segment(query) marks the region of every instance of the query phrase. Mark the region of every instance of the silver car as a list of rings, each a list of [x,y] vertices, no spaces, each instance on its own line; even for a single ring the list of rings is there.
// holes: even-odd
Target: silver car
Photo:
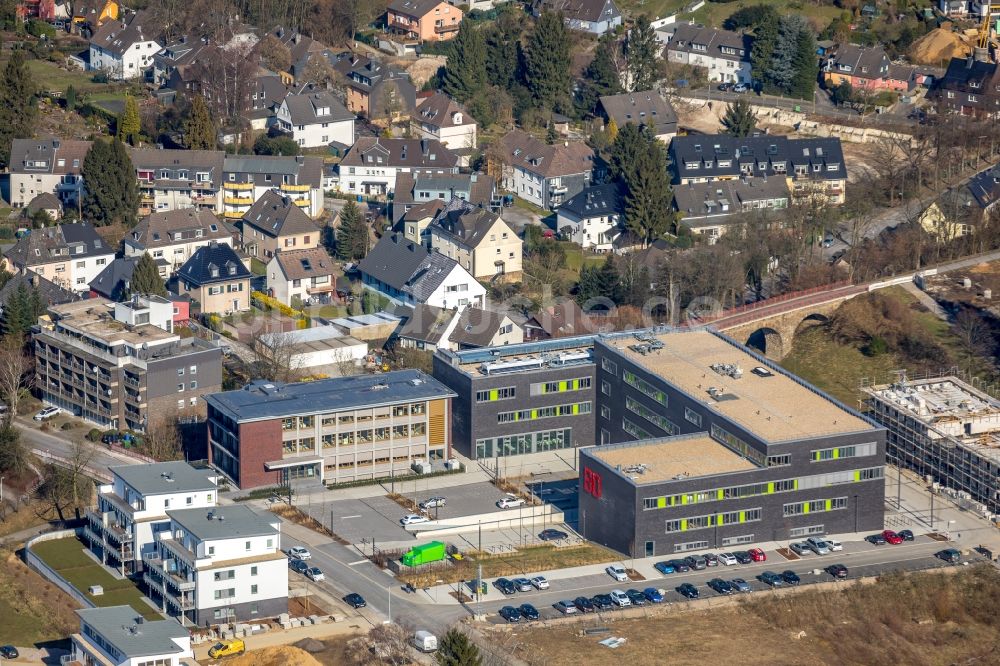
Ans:
[[[789,545],[790,550],[792,550],[796,555],[803,556],[809,554],[813,552],[811,547],[807,543],[801,542],[794,542]]]
[[[418,504],[421,509],[437,508],[446,506],[447,501],[445,497],[441,496],[437,496],[426,499]]]
[[[818,555],[824,555],[830,553],[830,548],[826,541],[821,538],[813,537],[809,537],[805,543],[810,549]]]

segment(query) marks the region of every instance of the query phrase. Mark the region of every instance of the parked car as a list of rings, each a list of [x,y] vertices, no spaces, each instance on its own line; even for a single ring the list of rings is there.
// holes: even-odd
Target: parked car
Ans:
[[[596,610],[607,610],[612,608],[613,603],[610,595],[606,594],[598,594],[591,598],[590,600]]]
[[[749,87],[744,83],[737,83],[732,87],[732,92],[739,94],[745,93],[749,91]]]
[[[513,582],[506,578],[499,578],[494,581],[493,586],[505,595],[512,595],[516,593],[517,589]]]
[[[245,653],[245,644],[243,640],[239,639],[233,639],[231,640],[224,640],[217,642],[214,646],[209,649],[208,654],[210,658],[215,659],[235,655],[240,655]]]
[[[101,441],[103,444],[110,445],[118,443],[120,438],[118,433],[111,432],[113,433],[106,433],[101,437]]]
[[[290,558],[302,560],[311,560],[311,552],[307,548],[303,547],[292,547],[288,549],[287,553]]]
[[[39,411],[34,415],[33,420],[40,422],[54,417],[60,413],[60,407],[48,406]]]
[[[309,567],[305,572],[305,576],[314,582],[317,582],[325,580],[325,576],[323,572],[317,567]]]
[[[935,553],[935,557],[936,557],[948,563],[959,563],[961,560],[961,555],[959,551],[955,549],[949,548]]]
[[[566,532],[554,529],[545,529],[538,535],[540,540],[545,541],[551,541],[565,539],[569,536]]]
[[[295,572],[300,574],[304,574],[309,569],[309,565],[305,561],[297,559],[290,559],[289,562],[289,566],[291,570]]]
[[[707,566],[707,560],[702,556],[689,556],[683,559],[692,570],[704,570]]]
[[[518,609],[522,617],[530,621],[539,619],[539,613],[537,609],[532,605],[527,603],[521,605]]]
[[[689,572],[691,568],[688,563],[684,560],[670,560],[669,563],[673,565],[675,572],[681,573],[685,572]]]
[[[512,495],[507,495],[496,502],[496,506],[499,508],[504,509],[517,507],[525,504],[525,500],[520,497]]]
[[[343,601],[355,609],[363,608],[367,606],[366,600],[358,593],[351,593],[343,597]]]
[[[887,543],[893,545],[897,545],[902,543],[903,539],[897,534],[892,530],[885,530],[882,532],[882,536]]]
[[[556,610],[563,614],[576,614],[579,610],[575,602],[570,600],[561,600],[552,605]]]
[[[845,565],[841,564],[833,564],[826,568],[827,573],[828,573],[835,578],[839,579],[843,579],[848,577],[848,569]]]
[[[724,82],[717,86],[718,91],[726,92],[730,91],[734,85],[730,82]]]
[[[748,551],[737,551],[732,554],[739,564],[749,564],[753,562],[753,558]]]
[[[712,553],[706,553],[703,557],[705,560],[708,567],[718,566],[719,562],[719,558],[716,554]]]
[[[543,576],[537,576],[530,579],[530,581],[533,587],[539,590],[544,590],[549,589],[550,585],[546,578]]]
[[[617,589],[610,592],[610,597],[613,604],[619,607],[631,606],[631,600],[627,594],[621,590]]]
[[[447,502],[446,498],[442,496],[436,496],[424,500],[417,505],[422,509],[438,508],[446,506]]]
[[[843,547],[842,543],[836,540],[827,538],[825,540],[831,552],[842,551]]]
[[[784,570],[781,575],[784,582],[789,585],[793,586],[798,585],[801,581],[800,577],[796,573],[791,570]]]
[[[789,549],[799,556],[804,556],[813,552],[806,542],[794,542],[789,545]]]
[[[529,579],[520,577],[512,580],[512,583],[519,592],[529,592],[533,591],[534,587]]]
[[[730,581],[731,584],[736,591],[742,593],[748,593],[752,591],[751,587],[747,581],[741,578],[737,578]]]
[[[416,514],[409,514],[401,518],[400,521],[401,525],[405,526],[429,522],[429,518],[425,516]]]
[[[734,555],[730,553],[721,553],[718,557],[720,563],[726,566],[737,565],[738,561]]]
[[[670,574],[675,572],[675,569],[672,563],[668,561],[662,561],[654,564],[654,568],[659,572],[664,575]]]
[[[818,555],[825,555],[830,552],[830,548],[826,540],[818,537],[809,537],[805,543],[807,547]]]
[[[638,606],[646,605],[647,599],[643,592],[633,588],[626,590],[626,594],[629,598],[633,605]]]
[[[886,540],[884,536],[880,533],[866,536],[865,540],[873,545],[877,546],[886,544]]]
[[[7,659],[15,659],[19,657],[19,653],[17,649],[12,645],[4,645],[0,647],[0,657]]]
[[[518,623],[521,616],[519,610],[512,606],[504,606],[499,611],[500,616],[509,623]]]
[[[719,594],[726,595],[732,594],[734,591],[733,587],[730,582],[720,578],[715,578],[708,581],[707,585],[717,593]]]
[[[643,590],[644,595],[648,601],[655,604],[662,603],[664,600],[663,594],[655,588],[651,587],[648,587]]]
[[[697,588],[690,583],[684,583],[676,588],[677,592],[686,598],[691,599],[695,599],[699,598],[699,592]]]
[[[767,559],[766,555],[762,549],[758,548],[753,548],[748,551],[748,553],[753,562],[765,562]]]
[[[581,596],[574,599],[573,603],[578,610],[583,613],[590,613],[595,611],[595,607],[591,599],[584,596]]]
[[[765,571],[757,578],[762,582],[772,587],[778,587],[783,585],[783,579],[781,575],[771,571]]]
[[[908,529],[899,531],[897,534],[903,541],[914,541],[915,537],[912,531]]]
[[[616,565],[610,565],[605,569],[606,573],[618,582],[624,582],[628,581],[628,575],[625,569],[620,565],[614,564]]]

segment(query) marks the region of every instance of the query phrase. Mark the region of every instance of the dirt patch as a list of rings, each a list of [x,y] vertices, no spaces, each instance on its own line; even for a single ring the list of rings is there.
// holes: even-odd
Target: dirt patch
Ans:
[[[396,503],[409,513],[416,514],[422,513],[416,501],[399,493],[391,493],[386,495],[386,497]]]
[[[948,536],[937,533],[928,533],[927,536],[933,540],[941,542],[948,541]]]
[[[439,68],[445,66],[447,60],[447,56],[424,56],[415,61],[406,68],[416,89],[420,90],[427,81],[436,74]]]
[[[793,551],[787,548],[779,548],[776,552],[787,560],[797,560],[801,559],[800,556]]]
[[[642,574],[637,571],[633,569],[626,569],[626,573],[630,581],[637,582],[647,580]]]
[[[322,662],[308,652],[299,648],[291,646],[275,646],[250,651],[243,655],[225,659],[224,663],[228,666],[321,666]]]
[[[329,610],[323,605],[317,602],[313,594],[299,597],[290,597],[288,601],[289,611],[289,615],[295,617],[307,617],[311,615],[330,615]]]
[[[314,518],[305,513],[296,507],[293,507],[283,504],[271,506],[270,511],[284,519],[317,532],[326,536],[334,536],[330,530]]]
[[[971,47],[955,33],[943,28],[935,28],[913,43],[910,50],[910,57],[913,63],[938,66],[952,58],[963,58],[971,52]]]

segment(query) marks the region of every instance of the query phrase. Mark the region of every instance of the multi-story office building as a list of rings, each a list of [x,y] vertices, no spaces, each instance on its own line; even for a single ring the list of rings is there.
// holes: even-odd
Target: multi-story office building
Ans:
[[[214,467],[242,489],[306,480],[334,483],[404,474],[417,462],[441,462],[450,457],[452,419],[450,403],[455,394],[439,382],[417,370],[404,370],[373,376],[343,377],[318,381],[287,384],[256,381],[243,389],[208,395],[209,460]]]
[[[144,579],[152,599],[184,625],[204,626],[274,617],[288,611],[288,559],[280,548],[280,519],[272,514],[259,514],[245,505],[227,505],[223,507],[168,510],[169,526],[154,535],[153,552],[144,555]]]
[[[61,663],[70,666],[181,666],[193,660],[194,653],[191,647],[191,634],[174,619],[146,621],[131,605],[116,606],[80,609],[76,611],[80,619],[80,632],[72,635],[70,653],[62,658]]]
[[[319,157],[227,155],[224,161],[225,180],[223,184],[223,212],[227,220],[240,220],[266,192],[273,190],[290,199],[313,219],[318,218],[323,212],[324,195],[322,185],[323,159]]]
[[[897,383],[867,387],[866,403],[872,417],[888,429],[886,451],[888,461],[916,472],[929,480],[940,484],[963,499],[970,499],[984,506],[984,512],[1000,513],[1000,401],[952,376],[909,381],[903,375]]]
[[[127,324],[115,317],[114,305],[102,297],[52,306],[40,319],[33,335],[36,365],[36,386],[43,401],[62,408],[103,427],[144,430],[150,419],[168,416],[191,417],[205,412],[198,397],[221,388],[221,348],[200,338],[185,338],[149,323]],[[147,321],[153,311],[137,301],[135,308],[149,312],[131,313],[131,305],[117,315],[126,320],[135,313],[134,321]]]
[[[593,360],[593,335],[462,351],[437,350],[434,359],[434,376],[455,392],[453,443],[460,452],[472,458],[485,459],[591,445],[595,443],[595,366]]]
[[[885,429],[718,333],[701,330],[678,332],[647,331],[634,336],[605,336],[594,339],[597,392],[597,426],[601,445],[580,452],[580,527],[585,537],[624,553],[650,556],[763,541],[785,540],[809,535],[882,529],[883,524]]]
[[[217,502],[217,475],[211,470],[197,469],[182,460],[144,465],[131,465],[109,468],[113,476],[112,483],[99,486],[96,509],[87,512],[83,535],[93,553],[105,564],[114,568],[124,575],[128,576],[141,572],[142,557],[154,551],[154,534],[166,528],[169,522],[166,512],[172,509],[214,507]]]

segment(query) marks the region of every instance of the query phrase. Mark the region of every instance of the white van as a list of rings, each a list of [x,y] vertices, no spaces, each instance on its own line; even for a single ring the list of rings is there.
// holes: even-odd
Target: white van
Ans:
[[[414,646],[420,651],[426,653],[435,652],[438,648],[438,639],[433,633],[424,630],[420,630],[414,633],[413,642]]]

